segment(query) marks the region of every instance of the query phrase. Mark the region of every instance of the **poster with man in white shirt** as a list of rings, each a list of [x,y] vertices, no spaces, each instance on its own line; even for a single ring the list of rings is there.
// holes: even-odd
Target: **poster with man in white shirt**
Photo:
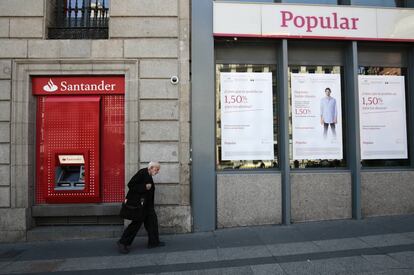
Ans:
[[[314,74],[292,73],[291,78],[292,106],[292,130],[293,160],[343,159],[342,130],[341,105],[341,91],[340,74]]]
[[[336,138],[336,131],[335,126],[337,123],[337,108],[336,99],[331,96],[332,91],[329,87],[325,88],[325,92],[326,96],[320,99],[320,121],[324,128],[323,132],[323,136],[326,140],[328,132],[328,128],[330,127],[332,136],[334,138]]]

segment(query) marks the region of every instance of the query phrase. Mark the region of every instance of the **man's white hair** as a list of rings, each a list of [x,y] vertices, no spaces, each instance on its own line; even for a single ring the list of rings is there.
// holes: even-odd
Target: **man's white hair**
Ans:
[[[148,164],[148,168],[156,167],[160,167],[160,163],[156,161],[150,161]]]

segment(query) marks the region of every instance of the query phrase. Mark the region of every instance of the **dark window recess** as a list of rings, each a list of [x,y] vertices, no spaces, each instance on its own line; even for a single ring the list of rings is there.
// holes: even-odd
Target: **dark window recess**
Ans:
[[[109,0],[58,0],[55,2],[54,13],[54,19],[48,29],[48,39],[108,39],[109,4]]]

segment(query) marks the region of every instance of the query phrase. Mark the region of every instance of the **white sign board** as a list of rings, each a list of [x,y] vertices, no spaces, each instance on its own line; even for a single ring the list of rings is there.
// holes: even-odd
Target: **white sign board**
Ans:
[[[372,76],[359,75],[359,102],[361,153],[361,158],[366,160],[369,159],[404,159],[408,158],[407,145],[406,112],[404,76]]]
[[[59,160],[60,164],[83,164],[85,163],[83,155],[58,155]]]
[[[220,79],[221,105],[221,147],[222,149],[221,160],[274,160],[273,127],[272,73],[220,73]]]
[[[357,7],[349,6],[303,5],[236,3],[214,2],[214,10],[213,31],[215,36],[231,36],[291,38],[366,40],[414,41],[414,10],[410,9]]]
[[[341,104],[341,86],[339,74],[309,74],[291,73],[292,116],[293,159],[297,160],[308,159],[343,159],[342,133]]]

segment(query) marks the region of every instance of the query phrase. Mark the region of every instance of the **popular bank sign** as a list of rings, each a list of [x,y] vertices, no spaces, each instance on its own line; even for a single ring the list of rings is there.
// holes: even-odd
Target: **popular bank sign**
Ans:
[[[260,37],[291,38],[326,39],[401,41],[407,41],[414,42],[414,9],[361,8],[338,6],[259,4],[223,3],[214,2],[214,36]]]
[[[111,76],[36,76],[32,77],[32,90],[34,95],[85,95],[87,94],[91,95],[102,94],[125,94],[125,87],[124,76],[113,75]]]

